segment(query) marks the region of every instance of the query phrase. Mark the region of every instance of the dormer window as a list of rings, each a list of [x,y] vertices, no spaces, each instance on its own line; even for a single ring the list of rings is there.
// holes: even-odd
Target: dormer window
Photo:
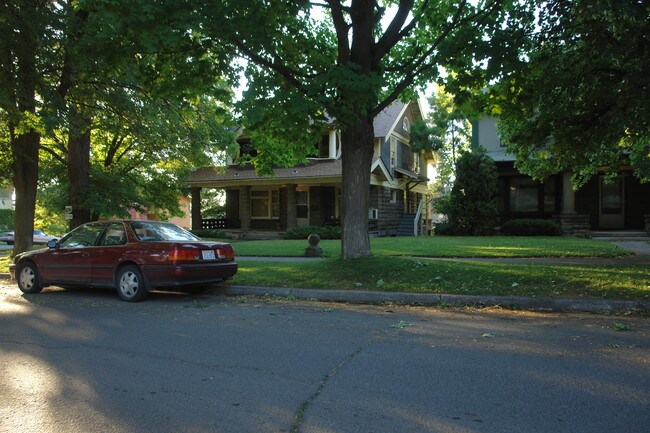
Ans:
[[[406,117],[404,117],[403,120],[403,130],[408,132],[409,130],[410,132],[410,122],[408,118]]]

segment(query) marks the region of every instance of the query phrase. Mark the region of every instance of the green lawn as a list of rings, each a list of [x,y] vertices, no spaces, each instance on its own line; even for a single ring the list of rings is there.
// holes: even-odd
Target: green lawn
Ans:
[[[568,237],[456,237],[439,236],[435,237],[384,237],[371,239],[372,255],[379,256],[456,257],[614,257],[628,255],[628,252],[608,242]],[[238,256],[279,256],[294,257],[303,256],[307,244],[307,240],[273,240],[269,241],[241,241],[232,243]],[[340,257],[340,240],[322,240],[320,244],[323,249],[325,257]]]
[[[240,261],[240,271],[230,283],[240,285],[269,286],[299,288],[314,288],[398,291],[426,293],[568,297],[590,297],[639,300],[650,299],[650,271],[646,265],[627,265],[623,266],[605,265],[530,265],[443,261],[377,256],[348,262],[333,258],[309,262],[280,262]]]

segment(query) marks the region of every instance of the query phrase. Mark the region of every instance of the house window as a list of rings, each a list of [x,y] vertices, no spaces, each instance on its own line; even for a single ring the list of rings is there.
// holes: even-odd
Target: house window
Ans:
[[[410,131],[410,122],[408,118],[406,117],[404,117],[403,120],[403,124],[402,126],[404,131]]]
[[[253,190],[250,198],[251,206],[251,218],[256,219],[274,219],[279,218],[279,190]]]
[[[532,179],[523,177],[514,177],[510,179],[509,193],[510,211],[519,213],[536,212],[539,210],[539,184]]]
[[[327,134],[321,136],[321,140],[316,144],[314,153],[310,156],[318,158],[329,158],[329,135]]]
[[[395,189],[391,189],[390,192],[390,203],[394,204],[397,203],[397,190]]]
[[[420,172],[420,154],[416,152],[413,152],[413,170],[414,172],[419,174]]]
[[[545,180],[544,185],[544,212],[556,212],[556,185],[554,177],[550,177]]]
[[[396,138],[392,137],[391,136],[390,143],[390,165],[389,169],[390,173],[394,176],[394,171],[397,165],[397,142]]]

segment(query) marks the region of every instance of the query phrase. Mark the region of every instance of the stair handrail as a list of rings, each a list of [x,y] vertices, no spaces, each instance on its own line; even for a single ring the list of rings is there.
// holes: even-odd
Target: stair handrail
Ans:
[[[423,205],[423,200],[420,200],[417,212],[416,211],[415,217],[413,223],[413,236],[418,236],[418,229],[419,221],[421,217]]]

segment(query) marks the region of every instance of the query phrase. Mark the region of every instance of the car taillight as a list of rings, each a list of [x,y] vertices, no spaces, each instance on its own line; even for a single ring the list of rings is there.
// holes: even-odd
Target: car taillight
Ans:
[[[224,247],[216,249],[217,257],[220,259],[234,259],[235,257],[234,251],[231,246],[226,248]]]
[[[175,262],[178,261],[195,261],[200,260],[201,256],[199,250],[195,249],[182,249],[174,248],[176,249],[171,249],[169,255],[168,259]]]

